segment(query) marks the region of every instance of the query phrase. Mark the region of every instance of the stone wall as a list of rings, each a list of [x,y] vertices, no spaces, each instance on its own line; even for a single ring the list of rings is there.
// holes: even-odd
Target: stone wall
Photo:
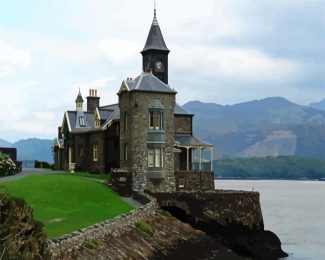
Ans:
[[[174,168],[174,117],[175,97],[175,93],[142,92],[123,92],[119,95],[120,117],[120,155],[121,169],[132,172],[134,176],[134,189],[138,189],[144,185],[146,189],[154,192],[167,191],[175,191]],[[164,136],[164,142],[159,144],[161,148],[164,148],[164,167],[153,170],[149,168],[147,159],[149,123],[149,105],[154,99],[158,99],[164,107],[164,128],[161,134]],[[126,145],[127,147],[127,160],[124,159]],[[125,114],[127,114],[127,128],[125,128]]]
[[[146,194],[138,195],[137,199],[143,201],[148,201],[148,203],[138,208],[127,213],[105,221],[92,225],[87,228],[84,228],[74,232],[55,239],[48,240],[49,248],[53,259],[62,259],[61,254],[68,252],[72,252],[81,248],[82,244],[86,241],[90,242],[99,239],[103,239],[109,235],[120,234],[128,231],[129,225],[134,226],[136,222],[140,221],[147,217],[155,215],[156,210],[159,208],[156,199]]]
[[[175,115],[174,120],[175,129],[175,133],[182,134],[192,134],[192,115],[188,116],[180,115]]]
[[[259,193],[257,192],[226,190],[214,190],[216,191],[196,192],[161,193],[150,194],[155,197],[161,207],[178,207],[178,205],[183,205],[182,208],[192,218],[201,219],[205,221],[209,221],[211,220],[224,226],[228,225],[230,223],[237,224],[251,229],[260,230],[264,229],[263,219],[260,202]]]
[[[179,191],[185,190],[190,191],[199,191],[214,190],[214,173],[212,172],[203,172],[177,171],[179,172],[175,172],[176,188]]]

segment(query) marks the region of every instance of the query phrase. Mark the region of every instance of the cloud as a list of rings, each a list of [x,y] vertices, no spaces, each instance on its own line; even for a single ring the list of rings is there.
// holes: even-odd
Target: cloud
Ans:
[[[133,41],[115,38],[116,39],[112,38],[113,39],[106,39],[99,42],[99,47],[107,56],[113,63],[117,64],[121,64],[127,62],[133,61],[139,59],[139,51],[143,47],[140,43]]]
[[[13,66],[6,64],[8,65],[4,65],[0,66],[0,78],[3,77],[5,77],[13,73],[16,70],[13,67]]]
[[[5,77],[15,72],[18,66],[19,67],[25,68],[29,66],[31,62],[31,59],[29,51],[15,48],[3,41],[0,41],[0,77]]]
[[[234,81],[244,81],[257,83],[270,81],[277,82],[285,82],[296,77],[300,68],[299,63],[286,59],[272,57],[261,51],[256,49],[242,48],[228,48],[224,47],[192,46],[187,47],[173,46],[173,57],[171,58],[172,64],[176,69],[186,70],[198,73],[200,75],[216,78],[228,79]]]

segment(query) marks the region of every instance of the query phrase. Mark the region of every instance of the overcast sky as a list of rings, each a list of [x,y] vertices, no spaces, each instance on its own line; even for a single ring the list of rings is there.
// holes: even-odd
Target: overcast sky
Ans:
[[[85,98],[89,88],[97,88],[103,105],[117,102],[117,92],[123,79],[136,76],[141,73],[141,51],[146,40],[153,17],[153,0],[80,0],[72,1],[48,0],[28,1],[0,0],[0,138],[12,141],[30,137],[55,138],[57,131],[57,126],[61,124],[64,111],[75,108],[75,100],[79,86]],[[325,97],[325,0],[264,0],[247,1],[207,0],[157,0],[157,18],[167,45],[171,51],[169,55],[169,84],[178,91],[177,98],[178,103],[183,104],[191,100],[198,100],[223,104],[232,104],[255,99],[260,99],[270,96],[282,96],[294,102],[305,105]]]

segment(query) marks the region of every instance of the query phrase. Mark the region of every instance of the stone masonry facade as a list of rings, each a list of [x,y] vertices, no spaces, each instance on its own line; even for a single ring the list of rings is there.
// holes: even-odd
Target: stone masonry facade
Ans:
[[[121,118],[120,123],[121,127],[120,138],[120,150],[121,166],[122,170],[127,170],[132,172],[133,176],[133,184],[134,190],[138,191],[143,190],[144,187],[152,191],[175,191],[174,164],[174,118],[175,94],[165,93],[141,92],[124,92],[119,95],[119,101]],[[148,117],[149,111],[149,104],[153,99],[158,99],[165,108],[163,112],[164,128],[160,133],[164,142],[161,146],[164,148],[164,160],[163,167],[157,171],[151,171],[148,167],[148,155],[149,121]],[[125,127],[125,118],[127,118],[127,123],[128,127]],[[127,152],[127,160],[125,160],[125,152]],[[127,151],[124,150],[127,146]]]

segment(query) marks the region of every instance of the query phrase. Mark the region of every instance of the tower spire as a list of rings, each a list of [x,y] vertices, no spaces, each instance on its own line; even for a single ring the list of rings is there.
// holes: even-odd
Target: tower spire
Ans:
[[[156,1],[154,0],[154,18],[156,18]]]

